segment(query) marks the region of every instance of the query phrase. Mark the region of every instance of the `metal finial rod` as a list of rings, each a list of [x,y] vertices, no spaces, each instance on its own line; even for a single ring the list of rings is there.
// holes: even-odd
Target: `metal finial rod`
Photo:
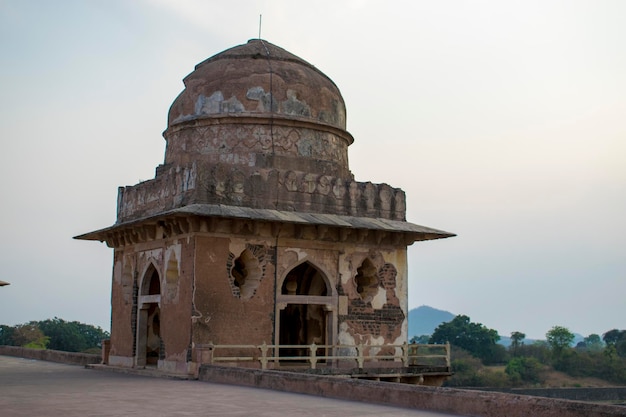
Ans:
[[[258,38],[261,39],[261,34],[262,18],[262,14],[260,14],[259,17],[259,33]]]

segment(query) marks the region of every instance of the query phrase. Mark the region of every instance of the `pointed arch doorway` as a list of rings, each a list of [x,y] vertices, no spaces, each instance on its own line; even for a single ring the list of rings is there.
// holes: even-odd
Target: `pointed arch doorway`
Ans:
[[[162,353],[162,344],[160,328],[160,310],[161,292],[160,277],[155,267],[151,264],[144,275],[138,297],[137,312],[136,347],[136,367],[157,366]]]
[[[337,293],[325,274],[310,262],[306,261],[294,267],[285,275],[277,295],[276,332],[278,344],[303,347],[280,348],[279,356],[286,357],[309,356],[308,346],[314,343],[318,345],[331,345],[335,343]],[[327,354],[327,349],[322,349],[318,354]]]

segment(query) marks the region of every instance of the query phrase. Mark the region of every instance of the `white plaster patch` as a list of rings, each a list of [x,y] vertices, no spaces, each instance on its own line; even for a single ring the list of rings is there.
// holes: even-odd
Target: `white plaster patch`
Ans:
[[[349,328],[347,323],[343,322],[339,325],[338,343],[339,345],[356,346],[356,343],[354,338],[348,331]],[[356,348],[351,348],[348,347],[344,348],[340,348],[338,352],[339,356],[356,356],[357,353]]]
[[[115,264],[113,270],[113,279],[116,284],[120,284],[121,280],[122,272],[122,266],[121,261],[118,260]]]
[[[371,299],[371,304],[374,309],[382,309],[385,304],[387,303],[386,290],[383,290],[385,289],[379,287],[375,296]]]
[[[175,302],[177,300],[181,263],[180,263],[182,244],[176,243],[167,248],[165,263],[165,293],[167,296],[168,301]]]
[[[308,255],[304,250],[297,248],[289,248],[284,251],[286,252],[294,252],[297,256],[297,261],[299,262],[307,257]]]
[[[166,265],[167,265],[173,254],[177,261],[178,267],[178,274],[180,274],[180,263],[182,246],[180,243],[176,243],[167,247],[167,253],[165,261]]]
[[[406,336],[407,335],[401,335],[397,337],[391,344],[397,345],[401,345],[407,341]]]
[[[113,366],[128,368],[132,368],[134,365],[134,358],[130,357],[120,356],[110,355],[108,365]]]
[[[381,346],[385,345],[385,341],[383,336],[376,337],[370,336],[369,339],[369,343],[365,343],[370,346],[369,355],[372,356],[376,356],[381,350]]]
[[[217,114],[220,110],[220,103],[225,99],[221,91],[216,91],[209,97],[205,97],[204,95],[200,94],[197,99],[195,106],[195,115],[208,114]]]
[[[143,261],[146,261],[153,260],[156,262],[160,262],[162,259],[163,249],[161,248],[151,250],[143,251],[138,254]]]
[[[339,263],[339,272],[340,278],[342,285],[343,285],[347,284],[350,279],[352,278],[352,274],[350,269],[350,265],[349,261],[346,260],[346,256],[345,255],[341,255]]]

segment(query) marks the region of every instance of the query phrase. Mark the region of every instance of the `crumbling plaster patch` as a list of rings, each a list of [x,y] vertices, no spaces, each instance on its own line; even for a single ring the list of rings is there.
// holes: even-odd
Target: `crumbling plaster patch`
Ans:
[[[176,258],[178,265],[178,273],[180,276],[180,263],[182,246],[180,243],[176,243],[166,247],[166,251],[167,251],[165,259],[165,260],[166,265],[170,260],[172,257]]]
[[[309,105],[304,101],[300,101],[297,97],[297,92],[289,88],[286,93],[288,99],[281,103],[284,113],[292,115],[310,117],[311,115],[311,109]]]
[[[122,276],[122,263],[119,259],[115,262],[113,270],[113,282],[118,285],[121,284]]]
[[[385,304],[387,304],[387,293],[384,289],[379,286],[376,294],[371,300],[371,304],[374,309],[382,309]]]
[[[406,253],[402,250],[370,250],[357,248],[341,257],[339,265],[343,293],[348,299],[348,310],[340,324],[341,338],[348,342],[354,339],[356,343],[371,346],[386,344],[402,344],[406,339],[407,330],[406,289]],[[378,284],[371,283],[372,287],[376,286],[376,293],[371,287],[369,292],[358,292],[356,279],[359,269],[363,267],[366,262],[368,269],[375,267]],[[367,285],[366,279],[361,285]],[[369,271],[362,272],[369,276]],[[389,352],[381,352],[382,355]]]
[[[285,253],[292,253],[296,254],[297,258],[297,262],[301,262],[303,260],[307,257],[307,252],[304,250],[300,248],[287,248],[286,250],[285,248]]]
[[[132,294],[134,277],[131,260],[129,256],[125,256],[120,252],[118,258],[114,261],[113,276],[113,284],[119,291],[119,293],[124,304],[128,304],[132,302]]]
[[[198,97],[195,104],[195,115],[206,115],[235,112],[236,113],[245,111],[243,104],[234,96],[225,101],[222,91],[216,91],[208,97],[201,94]]]
[[[165,281],[165,292],[167,300],[174,303],[178,301],[178,296],[181,271],[180,272],[181,262],[181,253],[182,245],[178,243],[169,246],[166,250],[164,279]]]
[[[354,337],[350,332],[348,324],[343,322],[339,325],[338,342],[339,345],[352,346],[356,346],[356,341]],[[339,348],[339,356],[355,356],[357,352],[356,353],[356,348]]]

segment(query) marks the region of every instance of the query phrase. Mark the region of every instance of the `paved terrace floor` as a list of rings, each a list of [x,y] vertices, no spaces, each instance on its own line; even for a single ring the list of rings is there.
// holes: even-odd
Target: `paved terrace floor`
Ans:
[[[0,355],[0,415],[4,417],[40,416],[153,416],[292,416],[303,417],[310,416],[339,417],[359,416],[410,417],[443,417],[452,415],[331,399],[305,395],[187,380],[179,380],[86,369],[80,366],[53,363]]]

